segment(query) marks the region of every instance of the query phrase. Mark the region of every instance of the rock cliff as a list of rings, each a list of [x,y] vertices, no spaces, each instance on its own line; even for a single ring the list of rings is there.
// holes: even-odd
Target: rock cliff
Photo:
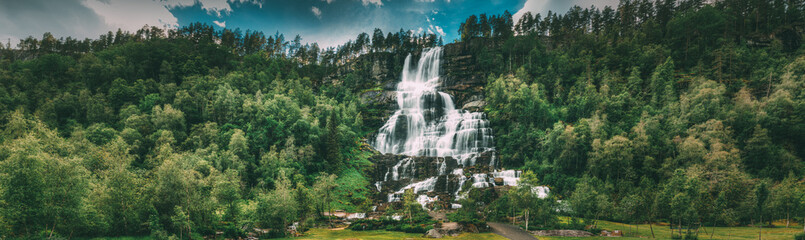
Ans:
[[[364,123],[370,128],[375,129],[379,128],[396,107],[396,86],[400,82],[403,62],[407,54],[397,54],[385,52],[363,54],[339,68],[336,74],[325,79],[325,84],[331,84],[337,82],[341,82],[351,74],[357,81],[354,86],[360,90],[359,94],[362,102],[369,111],[364,114]],[[442,57],[441,76],[442,85],[439,90],[452,95],[457,108],[463,108],[470,111],[482,111],[485,104],[483,96],[483,91],[486,84],[486,76],[478,70],[476,56],[472,53],[472,49],[478,49],[490,44],[489,41],[472,41],[468,42],[445,44]],[[412,59],[418,59],[420,53],[412,53]]]

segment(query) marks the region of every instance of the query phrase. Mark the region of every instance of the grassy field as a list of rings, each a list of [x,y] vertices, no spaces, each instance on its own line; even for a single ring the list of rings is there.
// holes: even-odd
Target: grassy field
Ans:
[[[336,240],[340,239],[359,240],[376,239],[380,240],[417,239],[426,239],[420,234],[384,231],[360,231],[344,230],[310,229],[304,236],[295,238],[283,238],[289,240],[304,240],[315,239]],[[750,227],[706,227],[699,230],[699,240],[715,239],[724,240],[751,240],[758,239],[758,228]],[[648,224],[632,225],[606,221],[599,221],[598,227],[607,230],[622,230],[626,236],[617,239],[624,240],[631,240],[651,238],[651,231]],[[785,229],[785,224],[777,223],[775,228],[763,228],[762,235],[763,240],[792,240],[795,234],[802,232],[802,225],[793,225]],[[466,233],[456,237],[449,237],[443,238],[459,240],[467,239],[490,240],[501,240],[506,239],[493,233],[472,234]],[[667,225],[654,225],[653,228],[656,239],[671,239],[671,231]],[[609,237],[597,237],[537,237],[541,240],[596,240],[613,239]],[[147,240],[151,237],[146,236],[142,237],[128,237],[94,238],[90,240]]]
[[[340,239],[359,240],[379,240],[426,239],[422,237],[422,234],[415,234],[398,232],[384,231],[354,231],[346,229],[344,230],[331,230],[314,228],[306,232],[305,236],[294,238],[280,238],[283,240],[304,240],[313,239],[336,240]],[[505,240],[505,238],[492,233],[473,234],[465,233],[456,237],[446,237],[442,239],[463,240]],[[134,237],[129,236],[125,237],[110,237],[88,238],[80,238],[80,240],[150,240],[150,236]]]
[[[733,240],[751,240],[758,239],[758,234],[760,229],[753,227],[704,227],[699,230],[699,240],[715,239]],[[648,224],[632,225],[606,221],[599,221],[598,227],[607,230],[620,230],[624,232],[624,237],[619,239],[629,239],[648,238],[652,238],[651,230]],[[790,228],[785,228],[785,224],[776,223],[774,228],[762,228],[762,239],[767,240],[793,240],[793,236],[798,233],[802,232],[802,226],[792,224]],[[666,225],[661,226],[655,225],[653,227],[655,237],[659,239],[671,239],[671,229]],[[591,237],[583,238],[561,237],[538,237],[543,240],[571,240],[582,239],[589,240],[609,238],[605,237]],[[674,234],[678,234],[676,229]]]
[[[153,239],[149,236],[125,236],[121,237],[108,237],[88,238],[78,238],[78,240],[148,240]]]
[[[411,239],[427,239],[422,237],[422,234],[415,234],[398,232],[384,231],[380,230],[376,231],[363,231],[341,230],[315,229],[310,229],[304,236],[295,238],[284,238],[290,240],[297,240],[320,239],[330,240],[345,239],[355,240],[374,239],[382,240],[386,239],[390,240]],[[492,233],[473,234],[465,233],[456,237],[446,237],[442,239],[451,239],[460,240],[467,239],[490,240],[504,240],[505,238]]]

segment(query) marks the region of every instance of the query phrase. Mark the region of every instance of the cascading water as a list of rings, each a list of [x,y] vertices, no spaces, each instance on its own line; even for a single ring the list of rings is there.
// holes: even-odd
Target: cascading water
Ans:
[[[411,69],[411,54],[406,58],[402,74],[402,82],[397,85],[397,101],[399,109],[393,114],[380,130],[375,142],[375,148],[382,153],[386,153],[412,156],[424,156],[441,157],[450,156],[458,160],[459,164],[466,166],[474,165],[473,159],[481,153],[494,150],[492,132],[483,112],[470,112],[460,109],[456,109],[451,96],[446,93],[437,91],[442,50],[439,46],[425,51],[417,64],[416,68]]]
[[[458,167],[448,172],[446,159],[438,160],[438,176],[416,176],[415,162],[411,157],[400,160],[385,173],[383,181],[396,181],[408,179],[410,184],[388,195],[388,202],[399,201],[404,190],[413,189],[416,194],[433,191],[439,176],[455,175],[459,183],[454,194],[458,194],[466,180],[473,179],[473,187],[483,187],[494,186],[494,181],[485,174],[481,175],[477,174],[469,178],[463,175],[463,167],[473,166],[480,155],[494,150],[492,131],[484,113],[480,112],[471,112],[456,108],[452,98],[449,94],[437,90],[440,84],[440,69],[442,48],[436,47],[424,51],[414,68],[410,54],[405,60],[402,75],[402,80],[397,86],[397,109],[379,131],[374,146],[380,153],[411,156],[442,157],[451,157],[457,161]],[[420,195],[418,199],[422,203],[434,200]],[[511,185],[516,184],[516,180],[506,179],[504,184]],[[489,163],[494,168],[494,152]],[[381,183],[375,184],[380,190]],[[421,179],[417,183],[414,179]]]

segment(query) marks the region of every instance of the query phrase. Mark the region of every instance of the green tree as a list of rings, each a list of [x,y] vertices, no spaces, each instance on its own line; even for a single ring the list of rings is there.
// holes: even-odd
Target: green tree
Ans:
[[[274,190],[258,195],[257,200],[256,217],[255,221],[264,228],[271,228],[276,231],[280,232],[284,235],[286,226],[291,222],[297,218],[297,214],[298,206],[289,182],[287,178],[282,173]]]
[[[795,213],[801,203],[800,204],[800,199],[805,198],[803,195],[802,188],[797,182],[797,178],[792,174],[791,174],[778,184],[772,187],[770,192],[769,209],[773,211],[777,217],[784,217],[786,221],[786,227],[789,227],[792,213]]]
[[[410,222],[408,223],[413,223],[415,218],[420,211],[423,207],[417,200],[417,196],[413,189],[409,188],[404,190],[403,197],[403,211],[405,214],[405,218]]]
[[[342,167],[343,157],[341,151],[341,134],[339,130],[339,120],[335,112],[332,112],[328,118],[326,124],[327,134],[324,142],[326,151],[325,155],[327,160],[330,172],[338,172],[336,171]]]
[[[171,218],[172,223],[174,227],[178,230],[180,234],[179,239],[184,239],[183,236],[186,231],[188,238],[192,238],[192,233],[193,223],[188,215],[183,210],[181,206],[176,206],[174,210],[174,214]]]
[[[319,215],[323,215],[322,212],[327,211],[329,212],[328,219],[330,219],[330,224],[332,227],[332,209],[331,204],[333,200],[332,197],[333,196],[332,191],[336,186],[335,184],[337,176],[333,174],[328,175],[326,174],[317,177],[313,185],[313,189],[314,193],[318,200],[316,205],[319,213]]]
[[[614,180],[626,178],[632,178],[629,180],[634,180],[635,174],[633,163],[634,156],[632,146],[632,141],[625,137],[621,136],[615,136],[603,143],[598,139],[594,140],[592,146],[594,150],[590,153],[589,166],[590,171],[593,175],[602,179],[610,179]]]
[[[22,235],[26,235],[42,229],[46,220],[44,210],[46,203],[45,163],[37,149],[33,149],[35,142],[30,136],[26,138],[18,140],[21,144],[16,147],[30,146],[27,148],[15,149],[10,156],[1,162],[2,168],[2,186],[0,189],[2,191],[3,219],[8,222],[13,232]],[[5,145],[7,149],[13,145]]]
[[[110,233],[115,234],[128,235],[140,233],[140,225],[144,220],[145,209],[143,206],[147,204],[143,195],[145,192],[142,187],[144,184],[144,179],[129,171],[123,166],[119,166],[114,168],[105,176],[103,184],[105,191],[101,193],[99,208],[109,220]]]
[[[219,176],[216,182],[213,186],[212,192],[218,203],[224,206],[226,211],[224,219],[230,221],[237,221],[240,213],[237,204],[240,199],[241,201],[241,184],[239,175],[237,171],[232,169],[229,169]]]
[[[598,219],[603,216],[608,211],[611,204],[609,198],[606,194],[599,192],[593,183],[594,179],[590,178],[585,178],[580,180],[572,194],[568,199],[568,203],[571,208],[574,215],[582,217],[588,220],[592,220],[593,224],[597,226]]]
[[[651,104],[658,108],[666,104],[674,99],[676,95],[675,90],[674,68],[675,68],[674,62],[669,56],[664,63],[657,66],[652,74],[650,82]]]
[[[535,174],[531,171],[527,171],[521,175],[517,187],[510,189],[509,193],[513,206],[521,207],[524,220],[525,220],[525,229],[529,229],[529,220],[536,220],[544,227],[550,227],[555,223],[554,208],[549,204],[550,198],[544,200],[540,198],[538,191],[539,191],[539,182]]]

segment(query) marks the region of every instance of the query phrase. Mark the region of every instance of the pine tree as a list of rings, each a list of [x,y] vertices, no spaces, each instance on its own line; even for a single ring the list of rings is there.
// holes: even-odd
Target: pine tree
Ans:
[[[335,172],[338,168],[339,169],[342,163],[342,159],[340,142],[340,134],[338,128],[339,123],[338,118],[335,112],[332,112],[329,117],[326,125],[327,131],[327,135],[325,140],[326,158],[331,172]]]
[[[674,91],[675,92],[673,84],[674,82],[674,62],[669,56],[664,63],[657,66],[652,76],[650,90],[652,94],[651,102],[653,106],[657,106],[658,107],[663,105],[669,101],[672,101],[675,95]]]

